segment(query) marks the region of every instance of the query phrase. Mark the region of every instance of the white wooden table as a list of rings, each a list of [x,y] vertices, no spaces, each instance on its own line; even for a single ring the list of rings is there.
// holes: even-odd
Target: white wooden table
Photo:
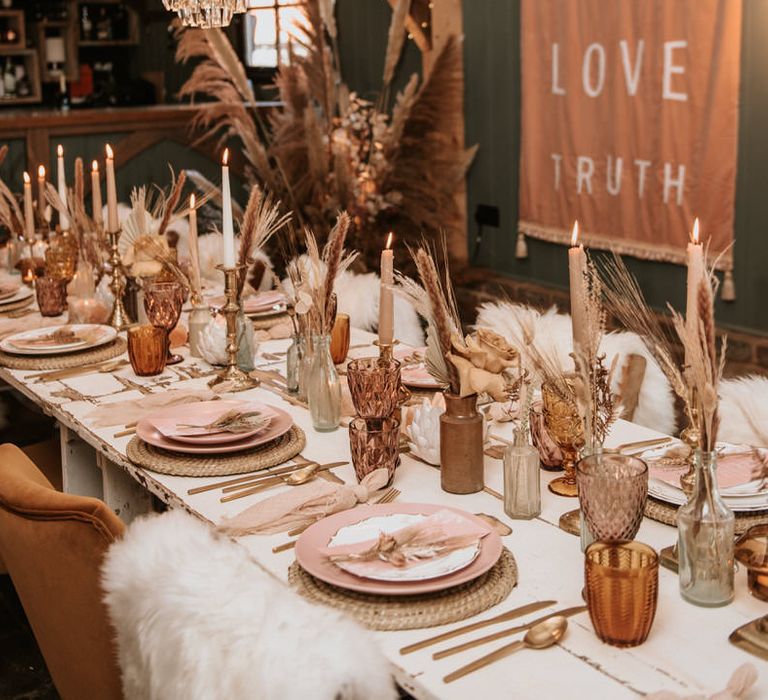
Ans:
[[[565,639],[557,646],[544,651],[523,651],[447,686],[441,679],[446,673],[502,645],[497,643],[434,662],[430,655],[441,645],[401,657],[398,648],[467,622],[429,630],[374,633],[392,665],[398,683],[418,698],[631,698],[664,689],[684,694],[721,690],[734,668],[748,660],[756,665],[761,675],[749,698],[768,698],[768,666],[728,643],[727,638],[732,629],[767,612],[768,607],[748,594],[744,570],[736,574],[736,601],[723,609],[702,609],[681,600],[676,575],[661,567],[658,611],[649,639],[643,646],[624,650],[605,645],[596,638],[586,612],[571,618]],[[0,378],[34,401],[60,424],[65,490],[103,498],[126,522],[151,508],[151,493],[172,507],[181,507],[214,524],[254,503],[249,497],[221,505],[218,490],[188,497],[187,489],[221,479],[166,476],[136,467],[126,460],[125,449],[131,437],[113,438],[122,426],[94,429],[83,418],[95,404],[138,397],[142,392],[124,386],[133,382],[151,392],[173,388],[206,388],[207,378],[184,379],[171,367],[158,379],[138,379],[128,367],[115,373],[124,381],[102,373],[49,383],[24,381],[31,372],[0,369]],[[513,521],[505,516],[501,502],[485,492],[462,497],[441,492],[438,471],[405,455],[394,482],[402,492],[399,501],[437,503],[495,515],[514,529],[504,542],[518,561],[519,584],[505,601],[475,618],[482,619],[536,600],[557,599],[556,609],[582,604],[583,560],[578,539],[558,529],[558,516],[577,505],[576,500],[554,496],[545,487],[551,475],[542,471],[543,514],[532,521]],[[349,459],[348,432],[314,433],[307,410],[293,406],[263,387],[239,395],[275,404],[292,414],[297,424],[305,430],[308,440],[304,456],[324,462]],[[287,540],[285,535],[243,537],[241,541],[265,568],[284,581],[294,553],[272,554],[272,547]],[[645,518],[637,538],[658,550],[676,541],[676,529]],[[654,431],[619,421],[611,435],[607,446],[659,436]],[[503,492],[502,462],[486,457],[486,485]],[[288,341],[270,341],[261,345],[261,351],[276,352],[286,349]],[[345,481],[354,482],[352,464],[333,471]],[[372,335],[353,330],[352,345],[372,341]],[[492,426],[495,433],[511,438],[509,423]],[[355,349],[352,356],[371,355],[373,349]],[[270,367],[285,370],[282,362]]]

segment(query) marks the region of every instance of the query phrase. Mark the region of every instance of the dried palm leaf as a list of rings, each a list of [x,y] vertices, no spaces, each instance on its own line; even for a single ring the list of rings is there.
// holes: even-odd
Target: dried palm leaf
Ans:
[[[387,50],[385,56],[383,79],[384,85],[389,85],[393,79],[395,70],[401,55],[406,36],[406,30],[405,25],[410,12],[411,0],[398,0],[393,10],[388,36]]]

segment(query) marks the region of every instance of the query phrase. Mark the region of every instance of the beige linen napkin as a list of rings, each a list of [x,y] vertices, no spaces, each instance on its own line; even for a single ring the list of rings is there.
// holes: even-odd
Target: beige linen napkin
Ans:
[[[646,700],[735,700],[744,697],[758,679],[758,672],[752,663],[745,663],[737,668],[732,675],[725,689],[710,695],[701,694],[683,695],[669,691],[659,691],[646,696]]]
[[[147,395],[137,399],[127,400],[104,404],[95,408],[84,417],[92,426],[97,428],[133,424],[158,409],[197,402],[213,400],[217,398],[211,390],[170,390],[162,393]]]
[[[373,493],[384,487],[389,479],[388,469],[380,468],[370,473],[357,485],[344,485],[317,479],[257,503],[232,518],[225,518],[217,528],[226,534],[235,537],[254,534],[273,534],[310,524],[331,514],[352,508],[358,504],[367,502]]]

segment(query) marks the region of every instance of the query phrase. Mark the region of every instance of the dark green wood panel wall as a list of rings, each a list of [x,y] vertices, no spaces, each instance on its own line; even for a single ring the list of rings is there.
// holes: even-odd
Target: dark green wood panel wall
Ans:
[[[465,107],[467,144],[477,143],[481,146],[468,178],[469,247],[473,250],[476,227],[473,214],[478,203],[493,205],[500,209],[501,228],[487,229],[477,262],[506,275],[562,287],[567,286],[567,256],[564,247],[529,240],[530,258],[522,261],[515,259],[520,131],[520,0],[464,0],[466,102]],[[768,314],[764,301],[768,291],[768,98],[768,0],[744,0],[739,156],[737,184],[735,268],[738,300],[731,303],[718,302],[718,318],[722,325],[768,333]],[[390,13],[386,0],[339,0],[338,10],[345,75],[353,89],[370,93],[380,85],[381,65]],[[680,308],[684,303],[685,272],[682,267],[636,260],[628,260],[651,303],[662,308],[667,300]],[[409,42],[410,57],[416,48]]]

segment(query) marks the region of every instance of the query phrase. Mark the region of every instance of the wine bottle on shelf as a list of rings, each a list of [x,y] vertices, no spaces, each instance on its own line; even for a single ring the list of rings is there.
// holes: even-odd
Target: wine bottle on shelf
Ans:
[[[10,56],[6,60],[3,76],[3,83],[6,97],[11,97],[15,96],[16,90],[16,78],[12,62]]]
[[[84,4],[81,9],[81,38],[84,40],[91,40],[93,35],[93,22],[90,16],[88,6]]]
[[[70,107],[70,103],[65,73],[62,71],[59,75],[59,88],[56,101],[57,101],[57,108],[63,111],[68,111]]]

